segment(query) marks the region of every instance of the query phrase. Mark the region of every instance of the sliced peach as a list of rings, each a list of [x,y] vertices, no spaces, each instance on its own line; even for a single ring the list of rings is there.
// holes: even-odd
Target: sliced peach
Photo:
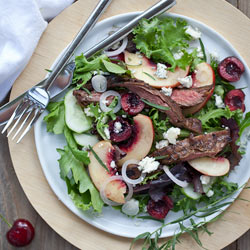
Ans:
[[[93,149],[94,151],[99,157],[109,170],[109,172],[100,164],[92,152],[91,151],[89,156],[90,160],[90,163],[88,167],[90,176],[94,184],[99,191],[100,191],[102,184],[106,182],[106,180],[115,174],[114,170],[110,165],[113,160],[114,152],[115,150],[111,143],[107,141],[101,141],[94,145]],[[107,198],[113,201],[121,204],[125,203],[124,193],[126,192],[126,187],[125,183],[119,180],[115,180],[107,184],[105,191]]]
[[[132,74],[136,79],[141,80],[156,88],[168,87],[172,87],[172,88],[177,86],[180,85],[178,78],[183,78],[187,76],[189,72],[189,66],[184,70],[180,68],[177,67],[174,72],[168,71],[167,73],[167,77],[166,79],[158,78],[155,74],[157,70],[157,65],[144,56],[139,56],[136,54],[130,53],[126,51],[124,52],[125,58],[125,63],[127,64],[127,68],[130,70]]]
[[[230,168],[230,164],[228,159],[223,157],[212,158],[210,157],[201,157],[203,158],[198,158],[187,162],[195,169],[201,173],[205,175],[212,176],[223,176],[227,174],[229,172]]]
[[[212,68],[208,63],[204,62],[198,64],[195,69],[194,73],[192,74],[193,82],[193,86],[191,87],[202,87],[210,85],[213,85],[215,81],[215,74]]]
[[[117,163],[121,165],[126,161],[132,159],[140,160],[144,158],[149,152],[152,146],[153,141],[154,137],[154,132],[153,125],[151,119],[147,116],[140,114],[139,114],[134,117],[134,128],[133,133],[131,137],[128,141],[128,143],[119,145],[120,149],[128,154]]]

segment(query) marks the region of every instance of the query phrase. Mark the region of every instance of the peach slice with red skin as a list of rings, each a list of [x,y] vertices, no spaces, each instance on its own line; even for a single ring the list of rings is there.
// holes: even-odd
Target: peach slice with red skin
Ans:
[[[228,159],[223,157],[212,158],[210,157],[203,157],[195,159],[188,161],[188,162],[190,165],[191,166],[199,172],[205,175],[210,176],[223,176],[227,174],[229,172],[230,168],[230,163]]]
[[[213,85],[215,82],[215,75],[214,71],[211,66],[207,63],[205,62],[201,62],[203,63],[198,64],[195,69],[194,73],[192,75],[193,82],[193,86],[191,87],[202,87],[210,85]]]
[[[140,114],[138,114],[133,118],[134,120],[133,130],[131,138],[129,139],[127,143],[123,143],[119,144],[119,148],[127,154],[125,157],[118,161],[118,165],[120,166],[126,161],[132,159],[140,160],[144,158],[149,152],[152,146],[153,141],[154,137],[154,130],[153,125],[151,119],[147,116]]]
[[[180,85],[178,78],[183,78],[187,76],[189,72],[189,66],[184,70],[178,67],[176,68],[174,72],[168,71],[167,73],[167,77],[166,79],[158,78],[155,74],[157,70],[157,65],[144,56],[139,56],[136,54],[130,53],[127,51],[124,52],[125,58],[125,62],[127,65],[127,69],[131,70],[132,74],[136,79],[141,80],[156,88],[169,87],[173,88],[179,85]]]
[[[196,66],[194,73],[192,75],[193,83],[192,87],[195,88],[203,87],[207,86],[211,86],[211,88],[208,92],[206,97],[203,102],[192,107],[183,109],[183,113],[184,115],[193,114],[201,110],[206,104],[211,97],[214,91],[215,87],[215,74],[212,68],[208,63],[202,62]]]
[[[114,158],[114,154],[115,150],[111,143],[108,141],[101,141],[96,144],[93,147],[94,152],[96,153],[109,170],[109,172],[100,164],[92,152],[89,153],[90,163],[88,167],[90,176],[94,184],[99,191],[100,191],[101,187],[111,176],[115,175],[115,171],[110,165]],[[115,180],[107,184],[105,191],[106,197],[111,200],[115,202],[123,204],[125,203],[125,199],[124,195],[126,191],[126,186],[124,182],[119,180]]]

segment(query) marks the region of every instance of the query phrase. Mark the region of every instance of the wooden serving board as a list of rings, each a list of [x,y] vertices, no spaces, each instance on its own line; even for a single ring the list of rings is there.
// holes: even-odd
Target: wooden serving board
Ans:
[[[88,224],[76,216],[59,201],[50,188],[44,176],[37,156],[33,132],[30,132],[18,145],[9,140],[10,151],[14,167],[18,178],[30,202],[43,219],[60,235],[78,248],[92,250],[128,249],[131,241],[126,238],[118,237],[102,231]],[[34,54],[25,70],[16,81],[12,90],[11,100],[45,77],[46,73],[45,69],[50,67],[53,62],[60,53],[72,39],[97,3],[97,0],[80,0],[67,9],[52,21],[48,26],[42,37]],[[250,66],[250,20],[239,11],[223,0],[177,0],[177,5],[170,10],[172,12],[185,15],[196,19],[208,25],[216,30],[232,43]],[[201,235],[201,240],[206,248],[214,250],[223,248],[238,238],[250,228],[250,208],[249,203],[238,199],[227,211],[223,219],[209,225],[209,230],[215,233],[211,236],[204,234]],[[122,13],[143,10],[154,4],[157,0],[129,0],[125,1],[121,0],[114,0],[103,17],[104,18]],[[189,236],[183,235],[181,239],[182,243],[177,245],[177,249],[200,249]],[[241,194],[241,198],[250,199],[250,190],[244,190]],[[140,249],[140,246],[135,247]]]

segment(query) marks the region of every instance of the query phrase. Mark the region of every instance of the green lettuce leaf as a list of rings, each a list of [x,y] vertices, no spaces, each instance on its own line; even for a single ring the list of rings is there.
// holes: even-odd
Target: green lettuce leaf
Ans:
[[[52,102],[48,105],[47,109],[50,113],[46,116],[44,118],[45,123],[46,123],[48,133],[49,132],[51,132],[55,134],[62,134],[64,130],[65,123],[64,118],[64,105],[63,101],[59,101],[61,102]]]
[[[187,21],[179,19],[175,20],[171,18],[166,18],[160,19],[156,17],[150,20],[143,19],[138,26],[134,29],[133,33],[135,36],[134,41],[137,48],[149,58],[151,58],[157,62],[165,62],[170,64],[172,66],[168,69],[172,71],[178,66],[184,69],[189,65],[193,59],[193,55],[189,53],[184,49],[189,47],[188,41],[192,39],[186,32]],[[176,53],[181,47],[184,54],[180,59],[176,60],[173,55],[175,51]]]

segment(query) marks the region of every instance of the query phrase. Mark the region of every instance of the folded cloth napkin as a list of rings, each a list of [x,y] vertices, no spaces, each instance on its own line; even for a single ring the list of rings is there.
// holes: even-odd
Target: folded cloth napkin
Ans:
[[[36,47],[39,40],[43,32],[47,26],[47,22],[54,18],[57,15],[65,8],[74,2],[74,0],[9,0],[5,1],[1,1],[0,8],[0,83],[0,102],[4,99],[16,79],[26,66]]]

